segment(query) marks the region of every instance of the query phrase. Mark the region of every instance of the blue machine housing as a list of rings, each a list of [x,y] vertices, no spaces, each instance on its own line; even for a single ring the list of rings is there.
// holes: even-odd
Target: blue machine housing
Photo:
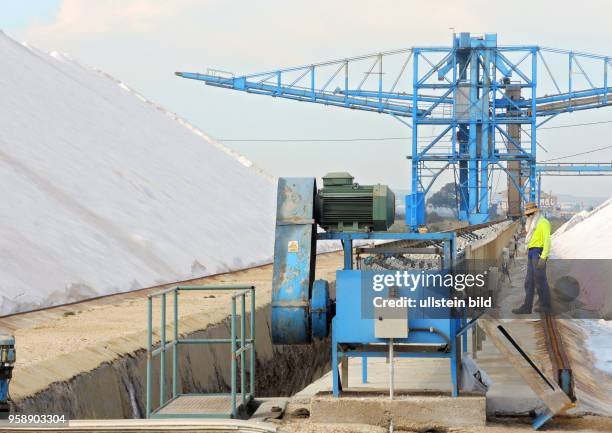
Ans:
[[[375,337],[375,317],[363,315],[362,304],[370,301],[362,291],[362,279],[367,271],[353,270],[353,241],[358,240],[397,240],[432,241],[442,245],[442,270],[449,272],[455,267],[455,233],[380,232],[348,231],[317,233],[315,219],[316,183],[314,178],[279,178],[278,193],[272,303],[272,339],[275,344],[307,344],[314,338],[327,338],[331,325],[332,343],[332,365],[337,366],[341,358],[359,356],[363,359],[363,379],[367,380],[367,357],[387,355],[379,349],[390,341]],[[461,349],[462,319],[453,318],[450,314],[441,318],[429,318],[416,312],[409,314],[407,320],[410,331],[407,338],[394,339],[393,343],[398,357],[442,357],[451,359],[450,371],[453,387],[453,395],[458,395],[458,377]],[[336,273],[336,287],[335,316],[331,318],[335,306],[330,300],[328,283],[323,280],[314,281],[317,240],[339,240],[344,248],[344,267]],[[340,394],[341,386],[338,368],[333,368],[333,392],[336,397]],[[432,294],[429,290],[419,288],[412,296],[426,297]],[[422,201],[424,196],[415,196],[411,200]],[[467,344],[464,337],[463,348]]]
[[[386,232],[352,233],[329,232],[319,234],[317,239],[338,239],[343,242],[344,248],[345,268],[336,272],[336,311],[331,324],[332,338],[332,366],[337,366],[343,357],[362,357],[362,374],[363,382],[367,382],[367,357],[384,357],[388,355],[378,350],[382,344],[389,344],[388,339],[375,338],[374,325],[375,318],[364,314],[362,303],[370,301],[362,291],[362,274],[369,271],[353,270],[352,244],[355,239],[442,241],[443,245],[442,269],[451,272],[455,262],[455,233],[396,233]],[[420,316],[407,318],[410,331],[407,338],[393,339],[397,357],[450,358],[450,371],[453,397],[459,394],[459,375],[461,354],[467,347],[465,319],[453,318],[449,313],[448,318],[427,318]],[[342,388],[338,368],[332,368],[333,384],[333,396],[339,396]],[[423,298],[432,295],[427,290],[420,288],[414,293]],[[401,288],[398,295],[403,296]],[[462,333],[464,337],[462,342],[460,337]]]
[[[406,225],[415,229],[420,226],[425,224],[425,196],[424,192],[414,192],[416,193],[409,194],[405,196],[405,204],[406,214],[405,212]]]
[[[336,272],[336,327],[333,334],[338,342],[366,344],[371,343],[388,343],[387,339],[376,338],[373,325],[375,317],[371,302],[375,295],[384,298],[390,297],[386,289],[380,292],[373,292],[362,286],[364,281],[368,280],[367,274],[374,271],[346,270],[341,270]],[[428,318],[421,314],[410,314],[408,321],[410,331],[407,339],[393,339],[396,344],[432,344],[445,345],[449,343],[452,336],[450,308],[443,312],[437,312],[435,318]],[[417,300],[426,298],[430,296],[440,298],[439,293],[433,293],[420,286],[414,293],[408,288],[401,288],[396,291],[397,297],[409,297]],[[358,289],[361,296],[355,296]],[[445,297],[449,297],[447,293]]]
[[[272,340],[274,344],[306,344],[312,340],[310,308],[311,290],[314,279],[316,244],[316,227],[314,217],[314,200],[316,192],[316,182],[314,178],[279,178],[278,185],[276,227],[272,289]]]
[[[367,363],[369,357],[386,357],[387,353],[371,350],[382,344],[388,344],[388,340],[374,337],[374,318],[360,316],[362,309],[361,303],[362,299],[353,295],[361,280],[361,271],[338,271],[336,283],[337,298],[336,305],[336,314],[332,322],[332,365],[337,365],[343,357],[362,357],[362,382],[367,383]],[[461,342],[458,336],[463,322],[459,319],[436,319],[408,318],[409,330],[408,338],[402,339],[394,339],[395,357],[450,358],[450,375],[452,383],[452,395],[456,397],[459,393],[459,371]],[[341,384],[339,371],[336,367],[333,371],[333,395],[339,397],[342,388],[348,384]],[[446,349],[437,351],[420,349],[404,352],[398,350],[402,345],[441,347]],[[359,349],[348,349],[357,345]]]

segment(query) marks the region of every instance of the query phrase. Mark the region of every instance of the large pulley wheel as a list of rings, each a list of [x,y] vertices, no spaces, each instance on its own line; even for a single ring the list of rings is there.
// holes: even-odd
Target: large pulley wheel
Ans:
[[[312,287],[311,310],[311,333],[313,339],[323,339],[327,337],[329,333],[329,326],[331,318],[331,305],[329,293],[329,285],[327,281],[322,279],[320,280],[315,280]]]

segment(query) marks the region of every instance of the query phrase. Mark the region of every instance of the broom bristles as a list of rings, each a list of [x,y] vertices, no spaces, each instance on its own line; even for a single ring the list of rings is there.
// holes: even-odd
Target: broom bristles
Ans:
[[[564,347],[570,363],[574,380],[575,390],[577,401],[577,407],[579,411],[606,416],[612,416],[612,377],[596,367],[596,361],[593,355],[586,347],[585,343],[589,337],[580,324],[580,320],[562,319],[553,319],[556,323],[563,342]],[[557,373],[552,371],[553,369],[547,350],[546,340],[542,320],[532,322],[537,349],[533,355],[539,361],[547,376],[556,379]]]

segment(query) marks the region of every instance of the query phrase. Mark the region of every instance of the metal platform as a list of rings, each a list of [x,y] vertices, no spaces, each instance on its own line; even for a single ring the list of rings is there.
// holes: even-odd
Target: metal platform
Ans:
[[[171,400],[165,405],[151,415],[152,418],[232,418],[232,399],[231,394],[217,394],[199,395],[181,395]],[[238,395],[236,405],[237,413],[241,413],[244,408],[243,402],[240,395]]]
[[[147,314],[148,321],[146,411],[146,418],[237,418],[246,404],[254,398],[255,376],[255,285],[197,285],[195,286],[177,286],[156,292],[148,295]],[[180,338],[179,329],[179,293],[185,291],[221,291],[233,290],[231,305],[230,338],[203,339],[191,338]],[[215,393],[203,394],[182,393],[179,381],[179,349],[180,345],[229,345],[230,363],[230,393],[224,394]],[[153,339],[153,298],[160,298],[161,315],[159,347],[154,348]],[[169,297],[173,302],[173,313],[172,339],[167,339],[166,332],[168,325],[166,318],[167,303]],[[159,355],[159,373],[156,377],[159,388],[158,400],[153,401],[153,359]],[[172,355],[172,373],[170,383],[172,389],[166,389],[166,354],[170,350]],[[248,320],[246,302],[246,297],[250,295],[250,308]],[[246,354],[249,354],[249,379],[246,378],[247,368]],[[249,324],[250,333],[247,337],[247,320]],[[238,371],[240,375],[240,389],[238,389]],[[250,387],[247,392],[247,381]]]

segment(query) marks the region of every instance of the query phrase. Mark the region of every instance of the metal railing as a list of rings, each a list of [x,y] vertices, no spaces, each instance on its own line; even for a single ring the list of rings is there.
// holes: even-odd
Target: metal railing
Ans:
[[[247,285],[200,285],[198,286],[178,286],[152,293],[148,295],[147,315],[148,321],[146,383],[147,387],[146,402],[146,417],[151,418],[158,411],[182,395],[178,390],[178,383],[179,357],[178,348],[183,345],[227,344],[231,345],[231,388],[229,396],[231,403],[231,416],[235,417],[237,413],[237,383],[238,357],[240,361],[240,392],[242,405],[254,398],[255,380],[255,286]],[[186,291],[222,291],[229,290],[236,291],[231,297],[231,316],[230,320],[231,332],[230,338],[220,339],[199,339],[179,338],[179,292]],[[161,322],[159,347],[154,348],[153,341],[153,301],[156,297],[161,299]],[[153,360],[156,356],[160,356],[159,393],[159,406],[153,409]],[[166,354],[168,350],[172,350],[172,398],[166,401]],[[167,305],[167,299],[170,295],[173,299],[173,332],[172,339],[168,340],[166,333],[168,324],[166,315]],[[250,336],[246,337],[246,298],[250,294],[250,316],[249,320]],[[250,373],[248,394],[246,388],[246,355],[248,351],[250,356]],[[240,305],[239,336],[238,334],[237,305],[238,301]]]

